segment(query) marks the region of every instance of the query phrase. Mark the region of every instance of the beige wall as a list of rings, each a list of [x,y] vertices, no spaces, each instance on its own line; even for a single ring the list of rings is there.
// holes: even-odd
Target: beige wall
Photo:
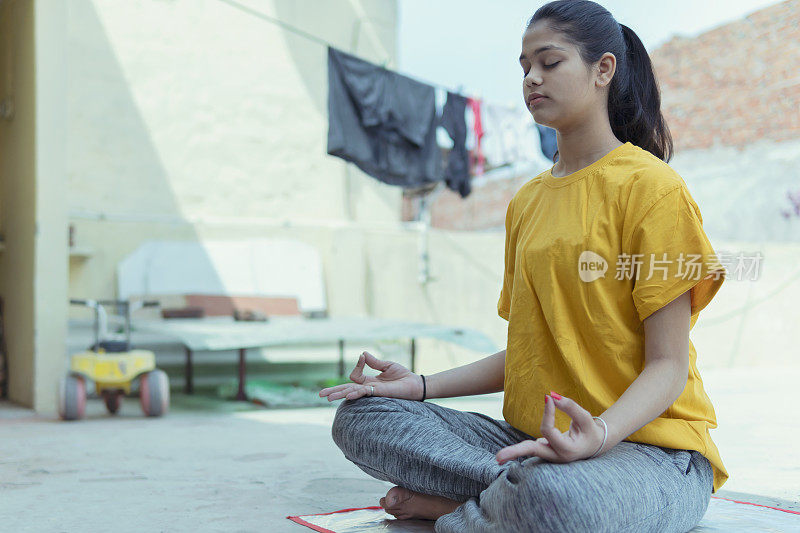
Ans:
[[[348,182],[343,161],[326,155],[327,115],[327,68],[325,47],[292,34],[250,12],[217,0],[192,0],[132,2],[76,0],[68,3],[68,126],[71,133],[68,143],[69,206],[72,213],[190,216],[294,218],[304,220],[396,221],[401,199],[400,188],[385,186],[354,169]],[[239,2],[266,16],[274,17],[373,61],[393,63],[396,53],[396,3],[391,0],[364,2],[340,0],[330,2],[280,0],[260,2]]]
[[[65,33],[63,29],[64,5],[62,1],[44,2],[13,0],[0,4],[0,69],[2,76],[0,99],[13,103],[14,115],[0,122],[0,208],[4,249],[0,255],[0,292],[4,300],[4,329],[8,354],[9,380],[9,398],[44,413],[54,413],[57,383],[66,349],[66,313],[67,273],[66,217],[64,170],[64,95],[55,87],[63,87],[65,76],[63,54]]]
[[[48,413],[54,410],[57,379],[65,369],[66,296],[113,297],[115,262],[146,239],[174,236],[198,239],[197,218],[263,217],[317,221],[323,227],[341,220],[365,223],[397,221],[401,194],[398,188],[385,186],[325,154],[327,85],[325,48],[288,33],[248,11],[218,1],[124,2],[82,0],[39,2],[11,0],[2,2],[2,96],[14,98],[15,116],[0,129],[0,214],[6,247],[0,255],[0,292],[5,299],[11,399]],[[240,2],[365,57],[393,67],[395,59],[396,2],[324,2],[277,0],[273,2]],[[66,213],[75,224],[78,250],[66,250]],[[222,225],[214,232],[222,238],[239,238],[242,228]],[[110,221],[133,216],[138,222],[120,226]]]
[[[430,236],[431,267],[440,279],[423,286],[418,280],[419,236],[415,230],[403,229],[400,221],[402,189],[383,184],[326,153],[327,119],[327,67],[325,47],[293,35],[251,13],[216,0],[124,3],[101,0],[68,2],[68,159],[68,200],[78,253],[70,260],[69,287],[71,297],[114,297],[116,264],[147,239],[238,239],[252,237],[292,237],[314,245],[322,255],[330,313],[335,316],[380,316],[475,327],[490,334],[500,346],[505,342],[505,324],[495,313],[501,273],[503,235]],[[240,2],[258,13],[277,18],[376,63],[396,67],[396,1],[335,0],[330,2],[283,0],[268,2]],[[419,341],[420,368],[447,368],[454,362],[485,356],[435,341]],[[72,317],[90,317],[79,309],[72,309]]]
[[[163,238],[199,239],[200,227],[210,227],[219,238],[239,238],[243,231],[252,236],[263,236],[256,228],[295,223],[310,227],[354,222],[357,228],[381,222],[397,229],[402,190],[380,183],[326,153],[327,125],[327,48],[292,34],[262,18],[273,17],[373,61],[393,66],[396,54],[396,2],[392,0],[361,2],[356,0],[239,2],[246,10],[215,0],[122,3],[104,0],[78,0],[67,3],[68,59],[67,153],[68,203],[77,246],[83,254],[73,254],[70,264],[70,295],[74,297],[113,297],[115,264],[145,240]]]
[[[34,299],[35,311],[35,390],[34,407],[37,411],[52,414],[56,412],[57,383],[63,372],[62,365],[66,354],[68,274],[67,206],[64,201],[67,191],[65,176],[66,94],[53,88],[64,87],[67,74],[65,59],[66,33],[64,23],[67,1],[36,0],[36,154],[36,234]]]
[[[29,406],[34,403],[34,333],[35,222],[35,179],[36,165],[35,140],[35,95],[34,5],[27,1],[14,0],[0,4],[0,27],[2,74],[2,99],[13,104],[13,116],[0,121],[0,198],[4,249],[0,254],[0,289],[4,302],[4,331],[6,340],[9,372],[9,398]]]

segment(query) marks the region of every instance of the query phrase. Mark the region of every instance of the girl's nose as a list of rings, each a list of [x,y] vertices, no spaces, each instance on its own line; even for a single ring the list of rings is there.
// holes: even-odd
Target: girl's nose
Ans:
[[[540,76],[537,74],[535,74],[532,69],[525,78],[524,82],[526,86],[532,88],[541,85],[542,81]]]

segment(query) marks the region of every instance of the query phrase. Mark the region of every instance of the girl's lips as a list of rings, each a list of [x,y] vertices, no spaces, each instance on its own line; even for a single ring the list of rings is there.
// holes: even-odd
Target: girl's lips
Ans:
[[[537,105],[546,99],[548,97],[541,96],[539,97],[534,98],[530,100],[529,101],[529,105]]]

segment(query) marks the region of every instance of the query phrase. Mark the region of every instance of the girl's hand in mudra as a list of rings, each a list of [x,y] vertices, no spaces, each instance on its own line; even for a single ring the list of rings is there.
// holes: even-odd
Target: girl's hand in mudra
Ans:
[[[352,400],[365,396],[379,396],[415,400],[420,400],[423,395],[423,384],[421,376],[412,372],[399,363],[380,360],[365,350],[360,356],[358,362],[349,377],[352,382],[322,389],[318,392],[320,397],[327,396],[329,402],[342,398]],[[374,369],[382,372],[376,376],[365,376],[363,372],[365,364]]]
[[[536,440],[526,440],[517,444],[503,448],[497,452],[496,457],[499,464],[503,464],[508,461],[523,456],[537,456],[547,461],[557,463],[565,463],[590,457],[597,451],[603,441],[605,431],[601,422],[593,419],[591,414],[571,399],[556,395],[552,397],[545,394],[545,405],[543,418],[540,430],[543,437]],[[568,414],[572,420],[568,431],[563,433],[555,427],[555,412],[556,408]]]

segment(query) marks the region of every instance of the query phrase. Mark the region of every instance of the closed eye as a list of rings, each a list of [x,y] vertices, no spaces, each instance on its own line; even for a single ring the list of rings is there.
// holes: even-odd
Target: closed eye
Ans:
[[[556,61],[556,62],[549,64],[545,64],[544,67],[550,69],[554,68],[557,65],[562,61]]]

